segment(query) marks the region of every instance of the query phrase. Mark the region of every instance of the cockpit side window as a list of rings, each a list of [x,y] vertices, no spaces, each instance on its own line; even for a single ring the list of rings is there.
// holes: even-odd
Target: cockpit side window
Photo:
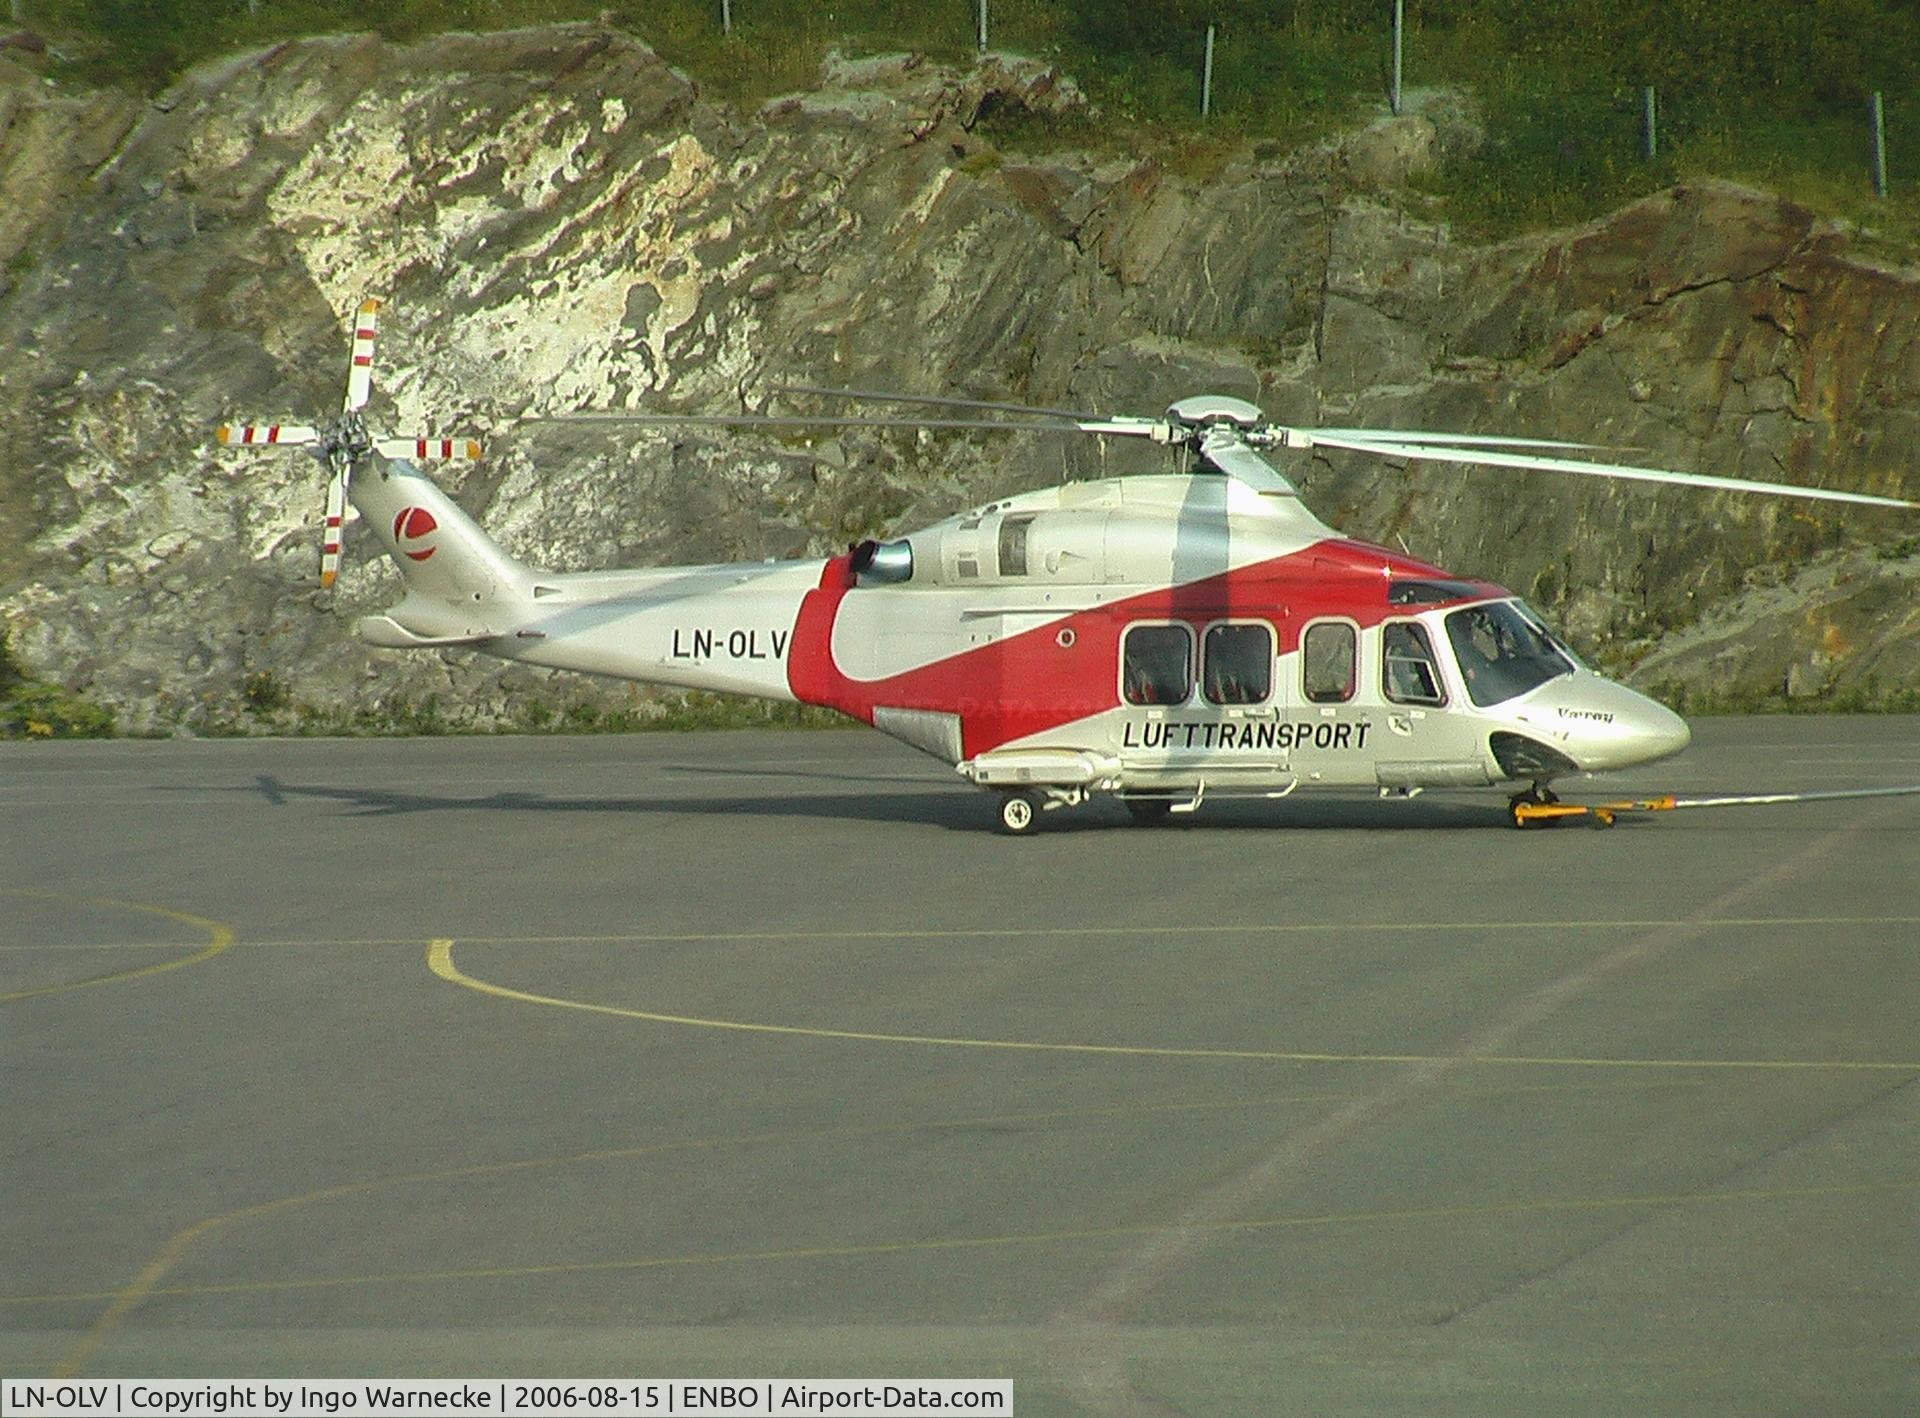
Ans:
[[[1169,705],[1185,703],[1192,691],[1192,637],[1187,625],[1136,625],[1128,629],[1123,640],[1123,694],[1127,703],[1136,705]]]
[[[1207,701],[1217,705],[1241,705],[1262,703],[1269,698],[1272,685],[1273,644],[1271,630],[1264,624],[1218,624],[1208,627],[1203,640],[1202,694]]]
[[[1446,617],[1447,632],[1473,704],[1483,707],[1501,703],[1531,690],[1553,678],[1572,672],[1573,665],[1543,630],[1509,602],[1497,602],[1454,611]]]
[[[1304,696],[1311,703],[1329,704],[1345,702],[1353,698],[1357,688],[1357,658],[1358,640],[1356,628],[1348,622],[1330,621],[1309,625],[1304,633],[1302,645],[1303,684]]]
[[[1382,646],[1383,693],[1389,701],[1402,704],[1440,706],[1447,700],[1433,651],[1424,627],[1415,622],[1389,622],[1383,627]]]

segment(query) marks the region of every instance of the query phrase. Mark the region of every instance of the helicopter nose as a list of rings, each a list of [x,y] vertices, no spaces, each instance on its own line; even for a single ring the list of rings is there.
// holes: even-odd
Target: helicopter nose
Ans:
[[[1617,769],[1654,762],[1675,755],[1690,745],[1691,731],[1685,720],[1661,704],[1619,684],[1594,676],[1583,685],[1578,700],[1555,710],[1567,731],[1567,745],[1575,761],[1586,771]]]
[[[1622,738],[1633,763],[1649,763],[1670,757],[1684,750],[1691,742],[1691,728],[1679,715],[1653,700],[1635,694],[1636,704],[1623,729]]]

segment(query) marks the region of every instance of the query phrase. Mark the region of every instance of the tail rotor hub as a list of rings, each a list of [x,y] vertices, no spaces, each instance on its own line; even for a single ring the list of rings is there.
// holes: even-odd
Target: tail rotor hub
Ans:
[[[317,429],[315,440],[306,446],[309,454],[331,471],[352,470],[365,461],[375,449],[375,442],[361,414],[352,411]]]

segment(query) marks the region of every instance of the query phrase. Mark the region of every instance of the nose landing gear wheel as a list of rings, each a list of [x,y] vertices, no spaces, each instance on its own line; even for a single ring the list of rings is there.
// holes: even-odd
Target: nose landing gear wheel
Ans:
[[[1551,808],[1558,805],[1561,800],[1543,783],[1536,782],[1527,789],[1512,796],[1509,802],[1509,816],[1515,828],[1525,829],[1537,823],[1555,820],[1560,814],[1537,811],[1542,808]]]
[[[998,823],[999,830],[1008,835],[1028,835],[1036,828],[1041,808],[1038,796],[1030,792],[1015,792],[1004,795],[1000,803]]]

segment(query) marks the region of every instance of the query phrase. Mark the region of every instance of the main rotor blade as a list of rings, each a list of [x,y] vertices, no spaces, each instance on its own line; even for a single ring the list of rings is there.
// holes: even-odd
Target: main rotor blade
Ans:
[[[991,418],[878,418],[861,414],[549,414],[546,421],[555,424],[647,424],[664,428],[886,428],[992,428],[1016,434],[1074,434],[1086,432],[1146,432],[1146,428],[1121,430],[1090,428],[1085,424],[1026,422],[1019,424]]]
[[[1920,510],[1920,502],[1888,497],[1788,484],[1687,473],[1629,465],[1541,457],[1422,444],[1384,442],[1375,437],[1342,437],[1310,432],[1313,444],[1382,456],[1565,473],[1626,480],[1894,508]]]
[[[1096,416],[1080,412],[1006,402],[975,400],[955,397],[906,394],[885,391],[857,390],[804,385],[776,385],[768,387],[770,393],[845,399],[855,401],[918,404],[930,406],[999,411],[1017,414],[1052,417],[1074,421],[1094,420]]]
[[[1200,457],[1221,472],[1263,493],[1298,496],[1298,489],[1259,455],[1236,430],[1216,430],[1214,434],[1202,440]]]
[[[869,402],[898,403],[1004,412],[1064,419],[1078,425],[1126,423],[1126,432],[1133,432],[1136,424],[1151,424],[1159,421],[1123,417],[1112,421],[1086,412],[1005,402],[871,390],[860,390],[807,385],[770,385],[769,392]],[[1607,446],[1585,442],[1502,436],[1356,428],[1308,429],[1311,437],[1363,438],[1373,442],[1430,444],[1434,446],[1497,447],[1571,450],[1596,450]]]
[[[381,303],[369,298],[360,305],[356,320],[347,388],[343,413],[354,413],[364,408],[370,395],[372,362],[377,332],[377,314]]]
[[[1327,439],[1360,439],[1375,443],[1412,443],[1443,447],[1498,447],[1579,450],[1598,450],[1610,446],[1592,443],[1516,437],[1410,431],[1393,431],[1355,428],[1304,429],[1315,442]]]

